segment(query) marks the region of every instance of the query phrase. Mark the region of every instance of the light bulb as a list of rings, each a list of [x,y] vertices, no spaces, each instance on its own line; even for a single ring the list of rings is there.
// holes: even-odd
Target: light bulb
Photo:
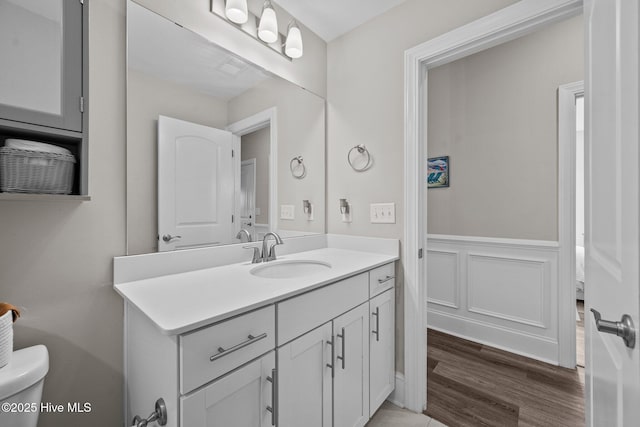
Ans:
[[[296,22],[292,21],[289,25],[288,30],[285,46],[285,54],[291,58],[295,59],[300,58],[303,54],[303,46],[301,34],[300,30]]]
[[[227,0],[225,8],[225,14],[229,20],[237,24],[244,24],[248,19],[247,0]]]
[[[276,14],[274,10],[270,0],[266,0],[264,4],[259,24],[258,31],[258,37],[262,40],[267,43],[271,43],[275,42],[278,38],[278,27]]]

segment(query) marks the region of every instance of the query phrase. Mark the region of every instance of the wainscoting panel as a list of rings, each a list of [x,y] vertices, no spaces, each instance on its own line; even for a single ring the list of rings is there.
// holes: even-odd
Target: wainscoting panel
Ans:
[[[434,285],[427,294],[427,301],[430,303],[452,308],[459,309],[459,279],[460,275],[459,270],[459,251],[431,250],[427,249],[427,267],[428,283],[434,283]]]
[[[457,336],[551,363],[558,364],[558,262],[559,250],[557,242],[436,235],[428,235],[427,254],[427,322],[429,327]]]

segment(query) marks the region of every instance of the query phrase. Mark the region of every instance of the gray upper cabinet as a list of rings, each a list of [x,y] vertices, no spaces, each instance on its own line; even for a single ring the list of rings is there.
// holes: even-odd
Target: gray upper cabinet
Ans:
[[[56,134],[83,131],[82,109],[83,83],[83,6],[80,0],[0,0],[0,55],[2,62],[0,69],[0,126],[44,131],[41,127],[50,128],[49,132]]]

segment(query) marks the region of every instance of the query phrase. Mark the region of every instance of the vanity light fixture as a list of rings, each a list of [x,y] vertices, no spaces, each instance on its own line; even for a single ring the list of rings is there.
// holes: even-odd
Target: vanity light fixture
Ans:
[[[291,58],[294,59],[300,58],[303,54],[303,46],[300,28],[298,26],[295,20],[293,20],[288,24],[287,35],[285,45],[285,54]]]
[[[266,43],[274,43],[278,38],[278,27],[276,14],[271,2],[271,0],[266,0],[263,5],[262,13],[260,17],[258,29],[258,37]]]
[[[226,0],[225,9],[225,14],[228,19],[232,22],[239,24],[243,24],[247,22],[248,18],[248,13],[247,0]]]

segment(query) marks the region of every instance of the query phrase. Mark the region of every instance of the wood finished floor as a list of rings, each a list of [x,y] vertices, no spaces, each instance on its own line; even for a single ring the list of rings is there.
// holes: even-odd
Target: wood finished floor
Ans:
[[[584,426],[584,374],[581,368],[572,370],[555,366],[455,337],[429,329],[428,334],[427,386],[428,394],[426,415],[451,427],[464,426],[516,426],[571,427]]]

